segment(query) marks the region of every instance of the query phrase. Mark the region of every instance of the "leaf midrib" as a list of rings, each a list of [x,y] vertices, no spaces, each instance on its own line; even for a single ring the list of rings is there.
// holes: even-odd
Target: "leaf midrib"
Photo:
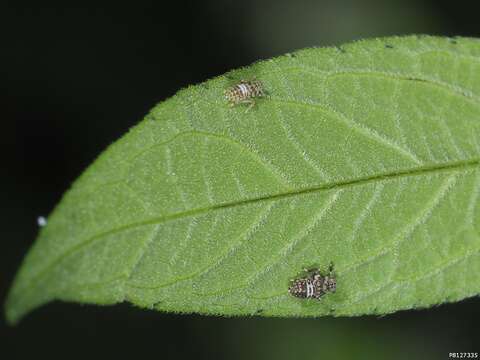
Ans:
[[[208,212],[237,207],[263,201],[272,201],[316,192],[360,186],[365,184],[391,180],[404,177],[419,176],[454,171],[467,171],[468,169],[480,166],[480,158],[470,160],[453,162],[440,165],[425,166],[417,168],[357,178],[352,180],[340,181],[334,183],[288,191],[276,194],[237,201],[184,211],[160,217],[150,219],[129,224],[102,232],[73,247],[61,255],[44,268],[44,270],[38,272],[36,276],[31,278],[25,286],[17,291],[21,291],[47,274],[65,258],[96,241],[104,237],[124,231],[144,226],[159,224],[169,221],[191,216],[202,214]],[[138,260],[141,260],[144,254],[140,253]]]

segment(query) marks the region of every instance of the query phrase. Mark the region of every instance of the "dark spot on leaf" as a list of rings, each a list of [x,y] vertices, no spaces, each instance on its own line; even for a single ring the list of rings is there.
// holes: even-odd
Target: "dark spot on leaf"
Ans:
[[[425,79],[411,77],[408,77],[405,79],[409,81],[424,82],[429,82]]]
[[[385,48],[389,49],[393,49],[395,47],[393,45],[389,44],[385,44]]]
[[[157,301],[159,302],[156,302],[150,305],[150,308],[153,309],[154,309],[162,303],[162,301]]]
[[[454,38],[450,38],[449,40],[451,44],[457,45],[456,44],[458,43],[456,39]]]

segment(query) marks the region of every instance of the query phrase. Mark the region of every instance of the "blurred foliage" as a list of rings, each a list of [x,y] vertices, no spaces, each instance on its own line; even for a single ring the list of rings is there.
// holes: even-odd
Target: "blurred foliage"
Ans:
[[[418,33],[434,33],[441,32],[443,19],[437,14],[434,3],[411,0],[365,0],[361,1],[351,0],[329,0],[325,1],[305,0],[294,1],[288,0],[266,0],[262,1],[246,0],[241,2],[233,1],[225,1],[227,5],[219,6],[217,1],[209,1],[211,9],[217,17],[220,30],[234,26],[238,29],[243,42],[253,54],[253,58],[264,58],[282,54],[296,49],[314,46],[337,45],[342,42],[371,37]],[[232,17],[235,17],[235,23],[231,23]]]

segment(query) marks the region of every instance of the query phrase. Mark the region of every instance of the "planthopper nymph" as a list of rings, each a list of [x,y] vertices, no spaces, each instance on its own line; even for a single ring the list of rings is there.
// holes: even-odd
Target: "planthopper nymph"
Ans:
[[[331,264],[327,274],[322,274],[318,269],[304,270],[306,275],[300,278],[292,280],[288,292],[294,297],[306,299],[315,299],[319,300],[322,296],[329,292],[336,292],[336,278],[333,272],[333,264]]]
[[[225,90],[225,97],[230,104],[230,106],[234,106],[240,104],[249,104],[247,111],[252,108],[255,104],[255,99],[261,97],[265,95],[264,87],[261,81],[255,79],[251,80],[242,80],[237,84]]]

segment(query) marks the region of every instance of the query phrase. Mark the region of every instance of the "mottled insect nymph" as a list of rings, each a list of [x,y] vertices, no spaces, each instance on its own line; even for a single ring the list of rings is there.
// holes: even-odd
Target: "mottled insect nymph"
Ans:
[[[322,296],[329,292],[336,292],[336,278],[333,272],[333,264],[331,264],[328,273],[324,275],[317,269],[312,269],[310,270],[304,269],[306,276],[292,280],[288,291],[292,296],[305,299],[315,299],[319,300]]]
[[[255,104],[255,98],[264,97],[265,93],[262,82],[258,80],[254,79],[252,80],[243,80],[239,83],[225,90],[225,98],[227,99],[231,106],[233,106],[244,103],[245,104],[249,104],[247,111],[252,108]]]

